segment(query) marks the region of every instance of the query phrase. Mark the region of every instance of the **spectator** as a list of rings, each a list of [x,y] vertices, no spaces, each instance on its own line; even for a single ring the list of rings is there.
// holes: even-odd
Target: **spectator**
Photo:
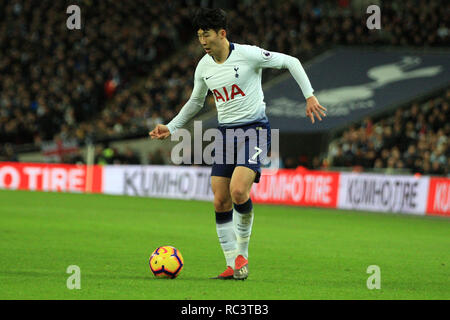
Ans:
[[[346,164],[345,158],[343,154],[342,146],[340,145],[338,145],[336,153],[333,158],[332,162],[332,166],[337,167],[344,167]]]
[[[364,119],[360,128],[351,127],[343,133],[337,142],[338,146],[337,151],[331,155],[333,166],[342,165],[348,166],[360,164],[367,168],[387,168],[391,173],[397,169],[408,170],[413,173],[448,175],[448,160],[450,153],[448,145],[448,136],[450,132],[448,105],[450,98],[450,88],[443,95],[432,98],[421,104],[416,102],[404,110],[396,111],[392,117],[388,117],[372,123],[373,130],[367,131],[368,119]],[[349,160],[343,161],[341,147],[346,149],[345,155]],[[361,159],[361,148],[363,148],[365,156]]]
[[[18,157],[13,147],[10,143],[6,144],[5,143],[3,154],[5,155],[2,157],[0,157],[1,162],[2,161],[15,162],[19,161],[18,158]],[[1,155],[1,151],[0,153]]]
[[[162,148],[158,148],[155,152],[149,154],[148,158],[149,162],[149,164],[156,165],[162,165],[167,164],[167,160],[166,162],[164,155],[164,152]]]
[[[53,2],[46,0],[35,2],[16,0],[0,2],[0,51],[0,143],[33,144],[38,147],[42,141],[51,140],[56,135],[75,137],[81,141],[88,139],[99,141],[132,136],[146,136],[149,129],[159,122],[167,123],[189,98],[196,63],[203,53],[190,29],[190,14],[194,6],[206,1],[102,1],[98,3],[87,0],[78,1],[87,22],[81,30],[69,31],[65,27],[65,9],[69,1]],[[417,5],[414,0],[381,2],[384,29],[380,32],[374,32],[367,29],[358,12],[346,2],[299,2],[294,0],[276,1],[261,0],[240,2],[227,12],[233,25],[228,32],[233,42],[255,44],[270,50],[286,52],[307,60],[333,45],[346,45],[441,46],[450,44],[446,18],[448,3],[443,0],[434,0]],[[424,150],[432,151],[437,147],[426,142],[435,138],[441,145],[449,134],[448,105],[450,92],[443,98],[430,100],[426,111],[416,103],[410,110],[398,111],[394,117],[394,125],[376,123],[370,118],[365,119],[360,128],[353,128],[343,135],[341,160],[348,166],[355,162],[372,167],[380,157],[387,164],[387,159],[381,154],[389,152],[396,144],[403,155],[410,144],[416,144],[417,154],[421,155]],[[268,70],[263,79],[268,80],[282,71]],[[105,155],[97,154],[100,161],[122,161],[116,158],[105,159]],[[443,132],[436,138],[436,130],[442,129],[445,124]],[[426,5],[427,15],[419,14]],[[443,152],[448,158],[448,146]],[[294,159],[293,167],[301,162]],[[206,105],[212,105],[209,97]]]
[[[127,147],[126,146],[124,155],[122,156],[123,160],[122,159],[122,164],[135,165],[140,164],[140,160],[136,153],[129,147]]]
[[[82,30],[70,32],[57,26],[64,25],[66,2],[54,3],[44,0],[37,3],[20,0],[1,2],[0,18],[4,23],[0,31],[0,47],[8,54],[0,56],[2,99],[1,108],[7,119],[0,122],[0,139],[16,143],[32,143],[36,134],[42,135],[41,140],[51,139],[66,120],[79,139],[94,135],[98,139],[137,133],[145,134],[148,129],[147,119],[156,111],[163,122],[167,122],[188,98],[192,84],[192,73],[201,51],[191,33],[184,31],[190,28],[190,13],[194,6],[205,1],[173,1],[151,2],[140,0],[129,2],[103,1],[95,5],[86,0],[80,2],[89,23],[82,26]],[[446,24],[421,23],[422,16],[417,14],[419,9],[412,0],[381,3],[385,23],[384,34],[369,31],[357,11],[348,6],[344,11],[339,3],[306,3],[301,6],[294,0],[279,2],[262,0],[240,3],[228,13],[233,24],[229,32],[235,42],[257,44],[268,49],[286,52],[308,59],[331,44],[411,45],[415,46],[448,44],[449,36]],[[446,4],[445,0],[434,0],[426,4],[430,21],[444,21]],[[146,80],[143,86],[131,86],[131,82],[143,75]],[[439,126],[440,117],[432,113],[433,126]],[[184,44],[188,44],[177,54],[185,59],[170,55]],[[27,134],[17,131],[23,121]],[[144,28],[150,16],[155,17],[148,28]],[[268,71],[267,80],[280,72]],[[413,26],[422,25],[421,35]],[[290,29],[289,33],[279,32],[283,29]],[[91,121],[94,125],[79,125]],[[112,103],[104,104],[109,96]],[[367,123],[368,134],[372,130]],[[106,83],[106,95],[103,91]]]

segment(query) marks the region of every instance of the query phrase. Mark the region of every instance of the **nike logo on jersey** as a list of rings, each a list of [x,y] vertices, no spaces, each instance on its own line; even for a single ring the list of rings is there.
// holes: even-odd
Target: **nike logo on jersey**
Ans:
[[[208,77],[205,77],[205,80],[207,80],[215,75],[212,75]]]

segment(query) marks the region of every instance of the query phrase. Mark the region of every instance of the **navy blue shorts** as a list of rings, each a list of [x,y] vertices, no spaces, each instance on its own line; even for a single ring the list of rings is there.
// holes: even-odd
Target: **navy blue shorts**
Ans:
[[[218,128],[222,134],[221,139],[215,141],[214,161],[212,165],[212,169],[211,176],[219,176],[231,178],[234,171],[235,167],[240,166],[248,167],[256,172],[255,183],[259,182],[261,174],[261,161],[265,160],[270,149],[271,143],[271,134],[270,123],[266,120],[256,122],[237,126],[219,126]]]

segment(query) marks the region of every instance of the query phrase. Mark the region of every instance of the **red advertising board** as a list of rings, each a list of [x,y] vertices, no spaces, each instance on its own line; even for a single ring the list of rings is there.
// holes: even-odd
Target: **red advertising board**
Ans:
[[[259,183],[253,185],[251,193],[252,200],[256,203],[262,203],[283,204],[307,206],[318,206],[323,207],[336,208],[338,196],[339,178],[339,172],[310,171],[304,170],[294,170],[285,169],[277,171],[275,175],[262,175]]]
[[[446,178],[430,178],[429,194],[428,195],[427,208],[426,210],[427,214],[437,215],[450,216],[450,179]]]
[[[259,183],[253,184],[251,195],[253,202],[259,203],[336,208],[435,215],[450,217],[450,178],[445,178],[404,176],[342,173],[338,172],[281,169],[272,174],[268,171],[263,172]],[[180,198],[212,201],[213,197],[209,183],[210,168],[163,166],[100,166],[4,162],[0,162],[0,189],[89,193],[122,194],[129,194],[159,198]]]
[[[102,166],[96,166],[78,165],[56,164],[24,163],[5,162],[0,162],[0,189],[26,190],[43,191],[74,192],[91,192],[100,193],[103,191],[102,182]]]

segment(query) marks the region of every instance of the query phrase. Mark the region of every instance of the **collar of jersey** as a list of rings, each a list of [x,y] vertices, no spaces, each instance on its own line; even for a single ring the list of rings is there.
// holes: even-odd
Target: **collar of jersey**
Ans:
[[[225,63],[231,54],[235,47],[233,43],[230,42],[229,45],[229,53],[227,57],[227,58],[224,63]],[[210,57],[213,59],[214,63],[215,61],[215,60],[213,56]]]

